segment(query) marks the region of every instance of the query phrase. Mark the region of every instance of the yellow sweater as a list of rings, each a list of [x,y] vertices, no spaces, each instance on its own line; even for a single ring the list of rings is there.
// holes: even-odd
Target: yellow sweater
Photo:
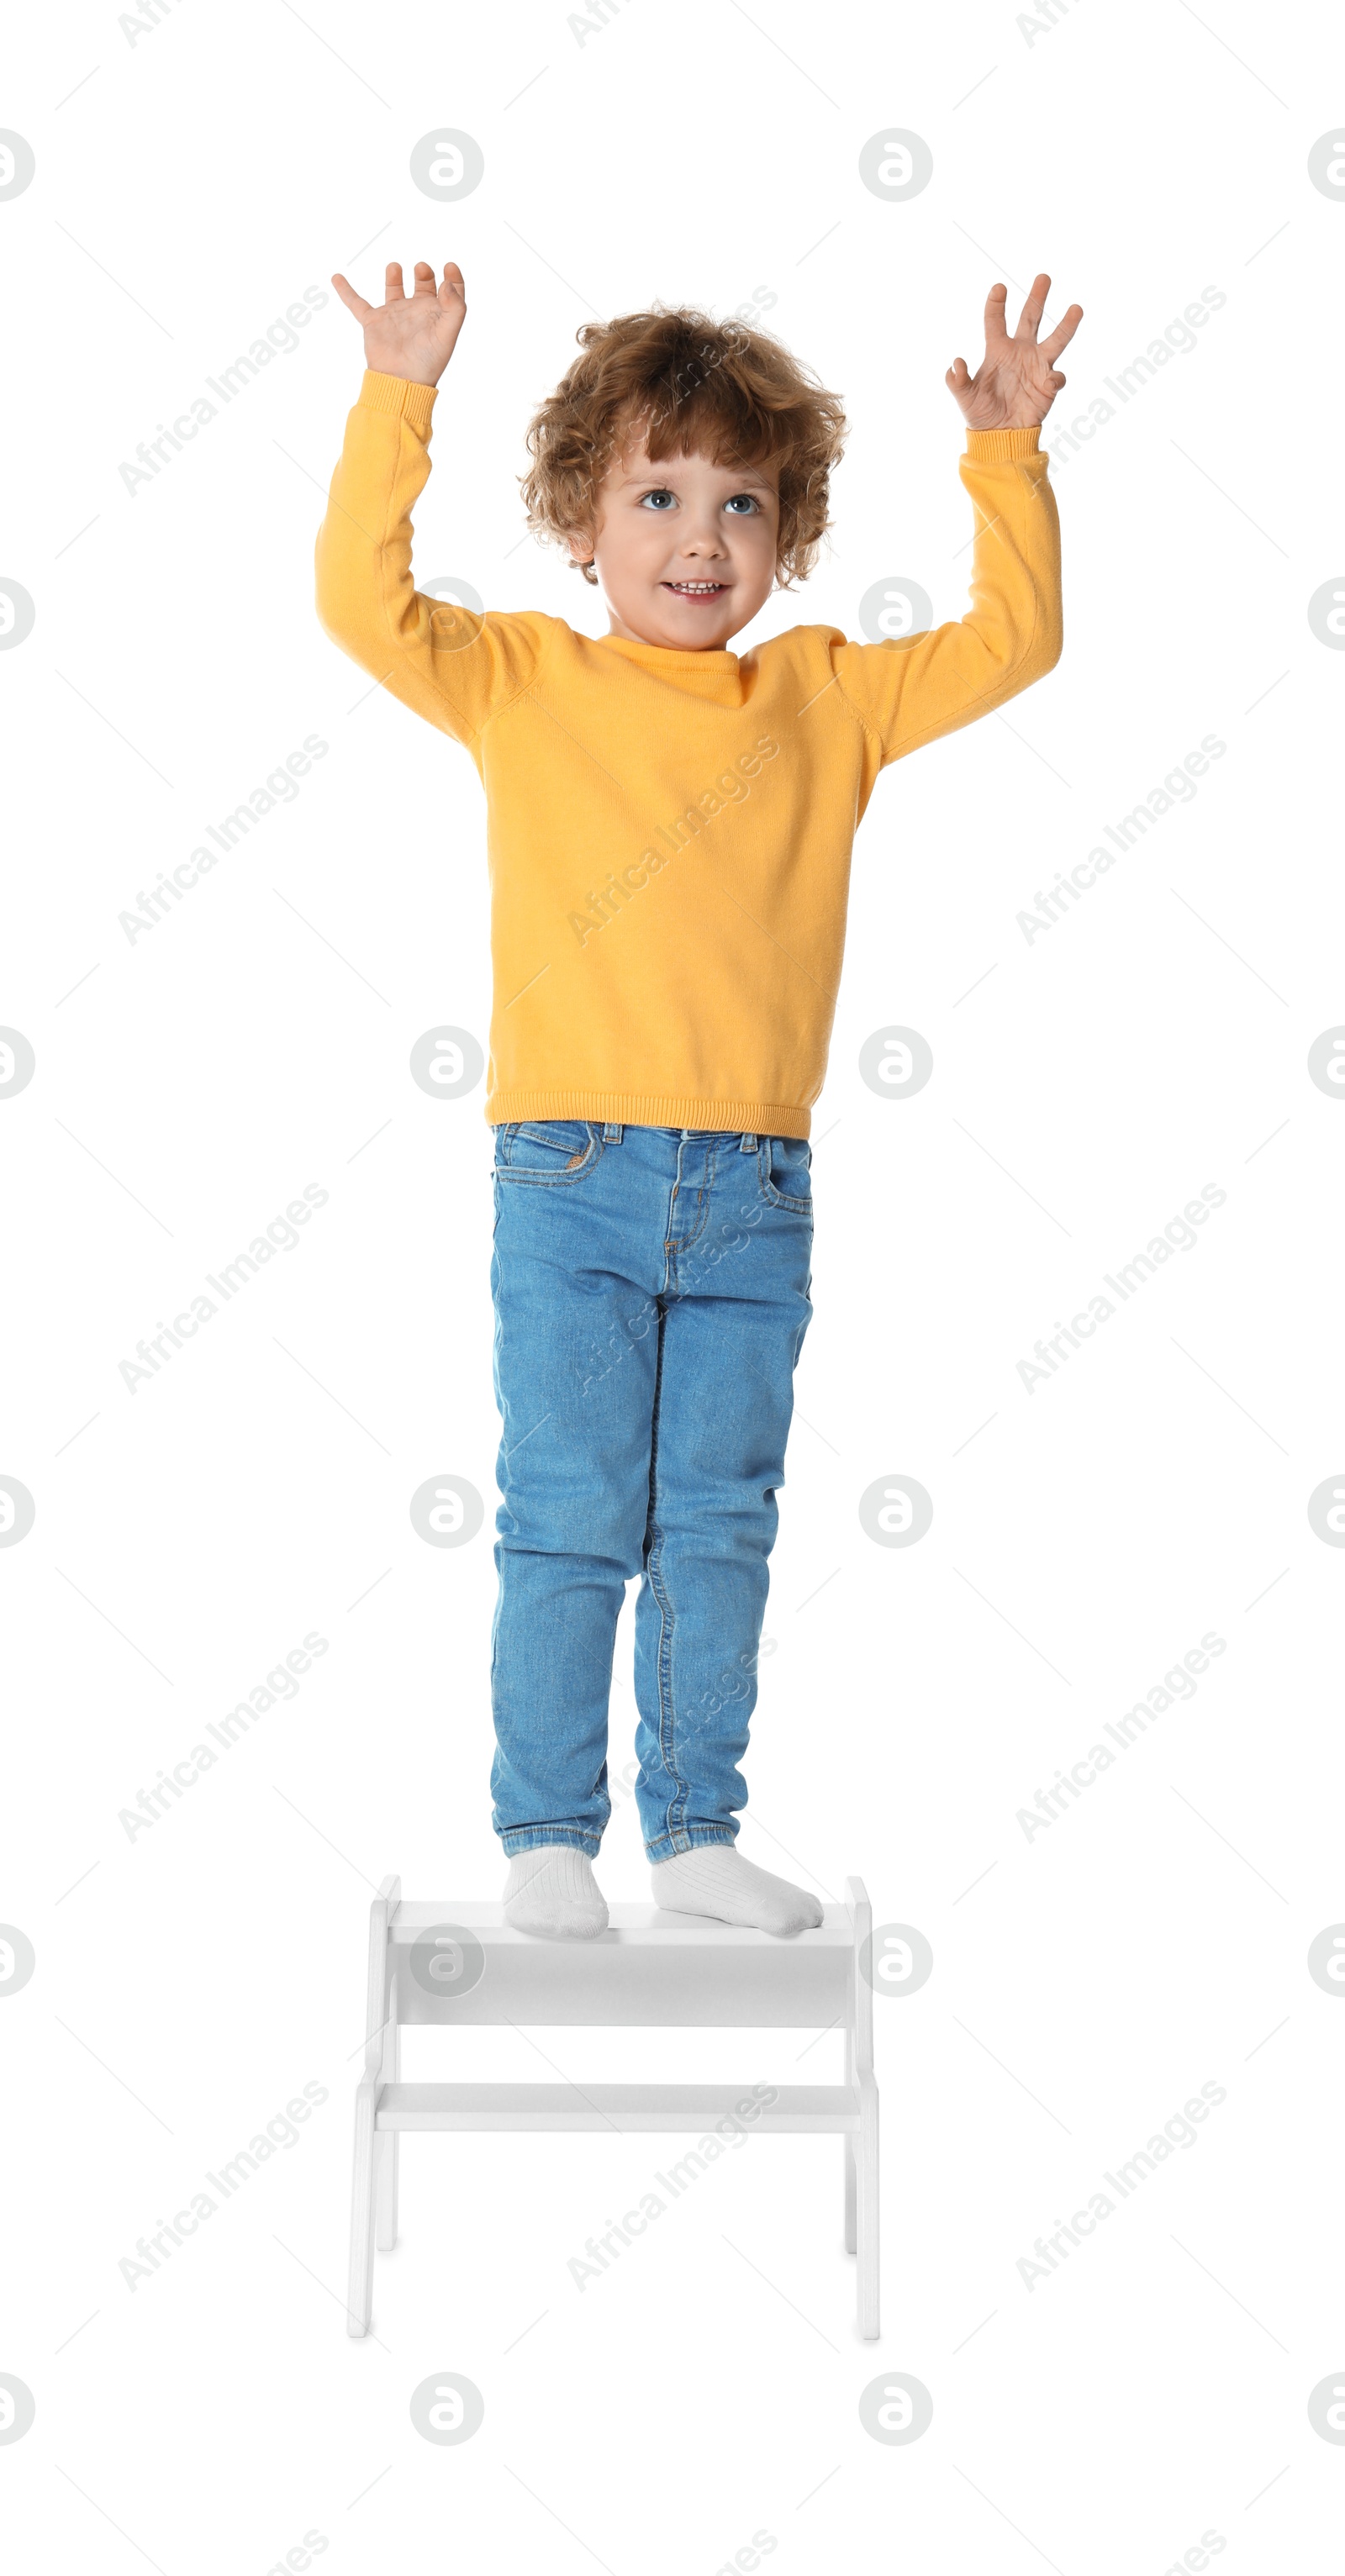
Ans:
[[[842,960],[853,836],[881,767],[1004,703],[1055,665],[1062,647],[1058,517],[1036,429],[969,433],[959,471],[976,513],[970,613],[904,645],[851,643],[829,625],[798,626],[748,651],[681,651],[583,634],[539,612],[475,615],[414,590],[411,511],[427,479],[434,389],[368,370],[348,424],[316,550],[317,612],[327,634],[406,705],[468,748],[486,789],[494,987],[486,1113],[489,1122],[570,1117],[806,1136],[823,1080]]]

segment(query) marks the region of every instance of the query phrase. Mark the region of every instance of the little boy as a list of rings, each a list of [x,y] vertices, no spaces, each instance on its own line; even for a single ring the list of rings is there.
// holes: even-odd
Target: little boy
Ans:
[[[428,475],[432,407],[466,312],[461,270],[417,264],[411,297],[392,263],[382,309],[332,279],[364,330],[366,370],[317,543],[317,610],[327,634],[407,705],[469,748],[486,789],[494,990],[486,1116],[495,1130],[494,1379],[502,1420],[492,1661],[494,1825],[509,1858],[506,1918],[537,1936],[594,1937],[608,1920],[590,1865],[608,1818],[607,1724],[614,1637],[627,1579],[641,1579],[635,1615],[637,1802],[657,1905],[789,1936],[822,1920],[816,1897],[743,1859],[734,1843],[796,1363],[811,1313],[811,1112],[823,1080],[842,958],[852,838],[882,766],[1001,705],[1053,667],[1061,650],[1058,520],[1037,431],[1064,379],[1054,364],[1082,317],[1078,305],[1038,344],[1049,279],[1038,275],[1011,337],[1002,284],[986,301],[986,358],[974,378],[959,357],[945,378],[970,427],[960,471],[976,515],[969,615],[901,643],[853,644],[830,626],[798,626],[739,656],[727,648],[770,596],[812,568],[845,429],[841,405],[769,335],[679,308],[584,326],[579,357],[530,424],[529,518],[606,597],[610,630],[596,640],[541,612],[475,615],[414,590],[411,511]]]

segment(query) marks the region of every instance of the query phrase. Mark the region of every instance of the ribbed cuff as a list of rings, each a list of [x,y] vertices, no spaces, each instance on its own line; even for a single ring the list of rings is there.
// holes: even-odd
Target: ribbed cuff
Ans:
[[[361,407],[403,416],[415,427],[429,429],[437,388],[377,371],[365,369],[358,401]]]
[[[1040,425],[1026,427],[992,430],[967,429],[966,438],[966,453],[977,460],[989,462],[1008,461],[1040,452]]]

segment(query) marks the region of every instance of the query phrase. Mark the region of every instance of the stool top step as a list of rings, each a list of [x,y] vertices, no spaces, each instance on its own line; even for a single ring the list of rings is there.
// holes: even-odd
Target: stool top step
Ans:
[[[847,1879],[847,1904],[825,1906],[822,1926],[787,1938],[643,1905],[614,1904],[607,1929],[594,1940],[556,1940],[526,1934],[505,1923],[502,1903],[460,1898],[402,1901],[400,1879],[385,1878],[371,1907],[367,2030],[370,2067],[378,2061],[384,2022],[470,2026],[745,2027],[833,2028],[848,2014],[855,2029],[869,2017],[868,1989],[856,1969],[872,1921],[862,1881]]]
[[[519,1931],[505,1922],[501,1903],[451,1898],[435,1901],[399,1901],[391,1917],[388,1938],[393,1945],[412,1945],[421,1933],[433,1927],[455,1926],[471,1932],[486,1950],[511,1949],[589,1954],[607,1949],[688,1947],[793,1953],[854,1948],[854,1927],[845,1905],[825,1905],[823,1926],[784,1939],[764,1932],[664,1910],[645,1904],[612,1904],[607,1931],[591,1940],[560,1943]]]

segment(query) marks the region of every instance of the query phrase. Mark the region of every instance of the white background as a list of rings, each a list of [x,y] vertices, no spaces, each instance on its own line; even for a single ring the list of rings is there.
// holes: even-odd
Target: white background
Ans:
[[[986,0],[944,12],[632,0],[581,38],[563,9],[181,4],[130,39],[112,6],[30,14],[11,30],[3,121],[33,145],[35,180],[6,204],[5,574],[35,600],[34,632],[0,662],[9,733],[4,1021],[30,1039],[37,1072],[0,1110],[10,1367],[1,1467],[36,1498],[32,1532],[0,1558],[10,1658],[2,1915],[35,1945],[34,1977],[2,2000],[8,2232],[0,2367],[33,2390],[36,2422],[0,2459],[22,2565],[235,2576],[313,2562],[697,2576],[753,2559],[808,2576],[861,2565],[1162,2576],[1212,2532],[1230,2576],[1327,2563],[1345,2460],[1308,2422],[1308,2392],[1345,2366],[1339,2198],[1341,2002],[1307,1974],[1309,1940],[1343,1916],[1337,1550],[1312,1533],[1307,1498],[1345,1464],[1339,1355],[1343,1107],[1308,1079],[1307,1049],[1342,1013],[1337,700],[1345,664],[1310,631],[1307,600],[1340,570],[1340,206],[1310,184],[1306,157],[1342,98],[1324,13],[1086,1],[1032,27]],[[769,287],[768,322],[848,403],[832,554],[755,631],[855,617],[873,582],[904,575],[960,616],[972,534],[947,364],[979,361],[985,290],[1043,269],[1086,308],[1047,441],[1210,285],[1223,308],[1054,475],[1064,533],[1065,656],[1029,696],[884,775],[857,842],[847,966],[815,1137],[815,1317],[801,1365],[742,1849],[838,1897],[847,1872],[934,1945],[930,1983],[876,2007],[884,2122],[884,2339],[856,2340],[835,2141],[751,2140],[581,2293],[567,2265],[666,2160],[659,2140],[409,2141],[400,2247],[376,2264],[374,2338],[349,2342],[341,2308],[368,1893],[389,1869],[424,1898],[493,1896],[487,1678],[496,1423],[489,1377],[490,1142],[481,1100],[435,1101],[409,1079],[413,1041],[444,1022],[487,1036],[484,810],[470,761],[345,663],[314,616],[312,545],[363,359],[331,270],[378,300],[386,258],[462,262],[471,314],[438,406],[415,568],[602,631],[600,600],[521,535],[522,429],[588,316],[698,298],[722,314]],[[118,1364],[310,1182],[330,1195],[301,1238],[133,1395]],[[330,746],[298,794],[133,945],[117,919],[312,732]],[[1197,792],[1030,946],[1015,919],[1210,732],[1228,746]],[[329,1643],[298,1691],[134,1841],[118,1817],[311,1630]],[[1016,1365],[1209,1182],[1227,1202],[1100,1332],[1029,1396]],[[133,497],[118,470],[311,284],[329,298],[303,335]],[[1226,1652],[1074,1806],[1029,1841],[1017,1815],[1211,1629]],[[329,2095],[298,2136],[134,2289],[119,2264],[309,2081]],[[1227,2099],[1093,2236],[1029,2288],[1018,2262],[1207,2082]],[[661,2071],[829,2081],[831,2041],[684,2034]],[[479,140],[486,176],[459,205],[431,204],[407,164],[436,117]],[[932,184],[896,205],[864,189],[857,156],[885,116],[930,143]],[[936,1068],[917,1098],[877,1097],[857,1072],[863,1040],[892,1023],[923,1032]],[[928,2385],[934,2423],[907,2449],[869,2438],[857,2398],[884,2366]],[[440,1472],[478,1486],[487,1526],[461,1551],[421,1543],[408,1498]],[[460,2449],[421,2440],[409,2392],[449,2368],[484,2392],[484,2426]],[[932,1493],[933,1528],[908,1552],[866,1538],[858,1496],[898,1472]],[[653,2041],[540,2034],[566,2075],[653,2071]],[[600,1860],[608,1897],[644,1899],[647,1876],[628,1798]],[[461,2069],[540,2078],[536,2049],[510,2036]],[[634,1715],[622,1622],[612,1760],[626,1760]]]

